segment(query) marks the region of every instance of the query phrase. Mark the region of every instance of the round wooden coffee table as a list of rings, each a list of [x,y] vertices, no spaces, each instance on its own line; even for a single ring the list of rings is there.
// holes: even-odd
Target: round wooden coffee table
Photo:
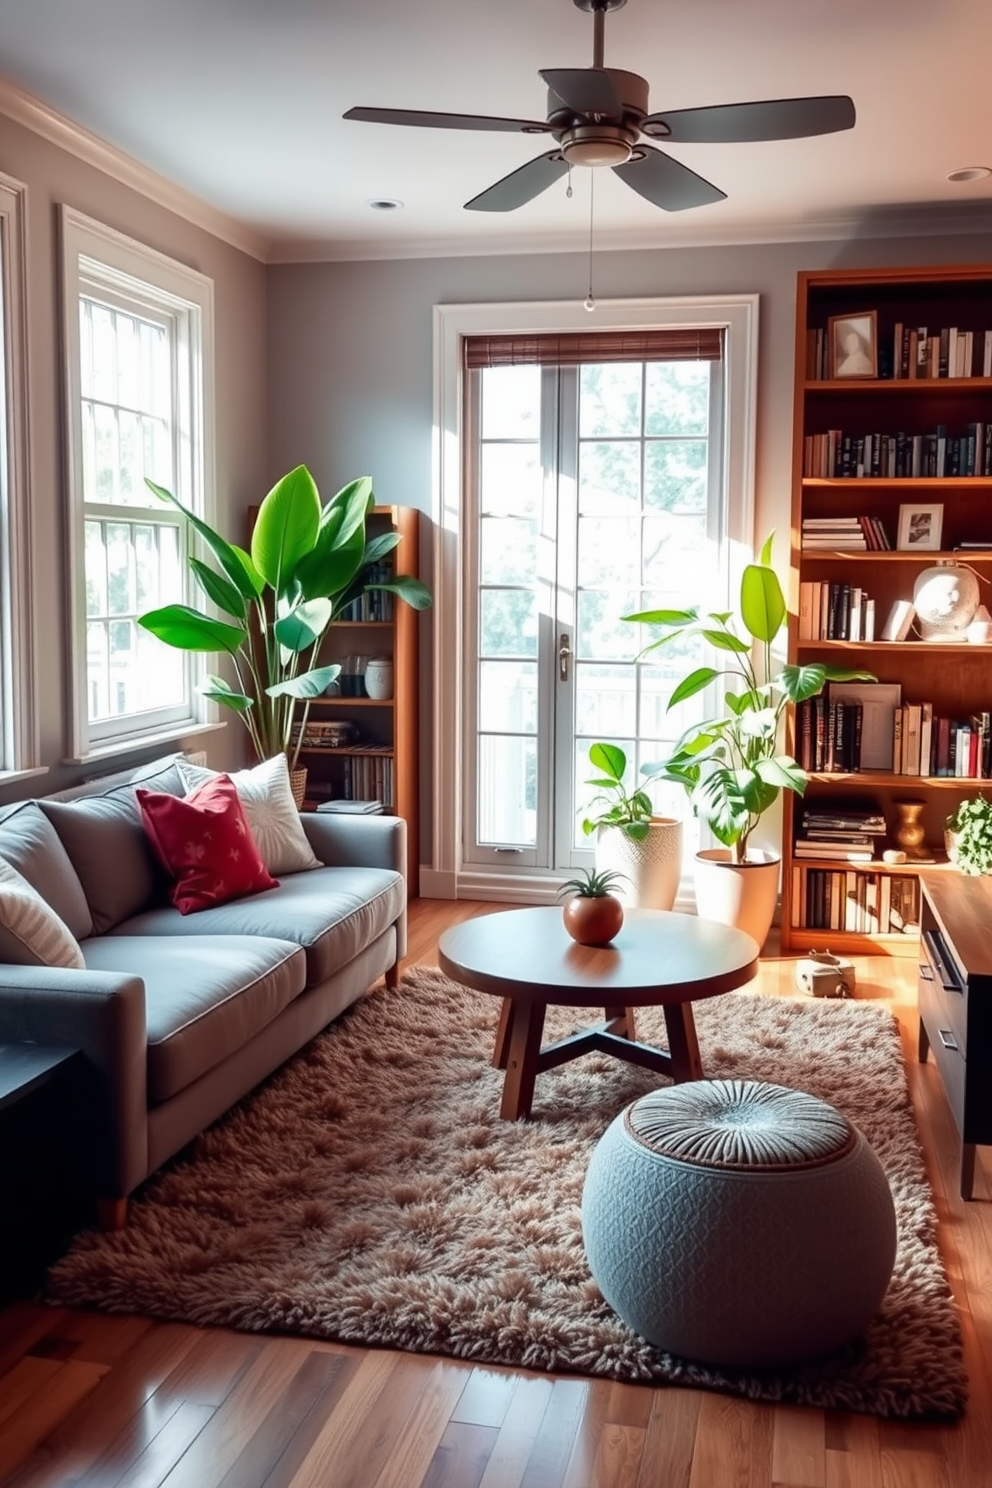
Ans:
[[[691,1003],[741,987],[757,975],[759,947],[753,938],[732,927],[688,915],[658,910],[627,910],[621,932],[607,948],[577,946],[564,931],[560,907],[532,907],[482,915],[446,929],[439,941],[439,965],[446,974],[468,987],[503,998],[493,1058],[494,1065],[505,1070],[500,1116],[510,1120],[529,1115],[537,1074],[598,1049],[682,1081],[703,1078]],[[547,1005],[604,1008],[605,1022],[546,1046],[541,1045]],[[636,1041],[636,1007],[663,1006],[670,1053]]]

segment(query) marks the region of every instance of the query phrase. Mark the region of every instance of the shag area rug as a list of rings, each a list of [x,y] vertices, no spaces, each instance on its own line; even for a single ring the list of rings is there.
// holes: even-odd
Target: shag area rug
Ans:
[[[46,1294],[53,1302],[249,1330],[290,1333],[446,1355],[484,1363],[731,1391],[745,1396],[904,1417],[959,1414],[967,1396],[957,1315],[935,1241],[935,1215],[908,1094],[896,1022],[890,1011],[869,1004],[731,993],[695,1006],[704,1069],[710,1077],[747,1077],[802,1088],[834,1103],[866,1134],[888,1172],[899,1221],[896,1271],[881,1310],[860,1342],[822,1362],[785,1371],[755,1373],[708,1368],[662,1353],[633,1333],[606,1305],[588,1271],[581,1237],[580,1198],[591,1149],[617,1112],[665,1078],[596,1053],[538,1077],[532,1120],[510,1123],[497,1117],[503,1076],[490,1065],[498,1000],[464,989],[435,970],[419,968],[405,975],[398,990],[371,993],[143,1187],[122,1233],[83,1233],[50,1272]],[[546,1037],[560,1037],[589,1020],[586,1012],[551,1008]],[[638,1012],[639,1037],[664,1044],[663,1013]]]

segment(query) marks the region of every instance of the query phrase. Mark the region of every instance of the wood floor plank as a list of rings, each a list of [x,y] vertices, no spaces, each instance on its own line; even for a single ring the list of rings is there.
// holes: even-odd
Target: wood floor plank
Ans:
[[[0,1427],[27,1406],[32,1397],[44,1388],[61,1367],[61,1360],[27,1354],[0,1381]]]
[[[33,1301],[16,1301],[0,1313],[0,1378],[35,1344],[49,1333],[63,1326],[68,1315],[65,1309],[47,1307]]]
[[[16,1414],[9,1419],[0,1430],[0,1461],[8,1474],[12,1474],[44,1438],[49,1435],[83,1398],[96,1388],[107,1371],[106,1366],[81,1363],[70,1360],[60,1364],[44,1390],[35,1393]]]
[[[825,1488],[825,1427],[823,1411],[796,1407],[776,1407],[774,1411],[772,1473],[774,1482],[782,1488]]]
[[[551,1400],[553,1385],[551,1377],[523,1376],[518,1383],[478,1488],[520,1488],[529,1459]]]
[[[772,1483],[772,1460],[774,1411],[772,1407],[716,1394],[706,1394],[701,1402],[690,1479],[690,1488],[769,1488]]]
[[[479,1488],[498,1436],[499,1428],[452,1420],[445,1431],[419,1488]]]
[[[477,1367],[472,1370],[451,1417],[453,1422],[486,1427],[500,1427],[503,1423],[517,1384],[517,1378],[512,1371]]]
[[[173,1471],[209,1424],[216,1411],[211,1406],[190,1402],[177,1403],[169,1417],[128,1467],[118,1476],[113,1476],[98,1467],[78,1480],[78,1488],[159,1488],[173,1475]]]
[[[654,1397],[647,1427],[640,1469],[637,1480],[637,1488],[689,1488],[702,1398],[701,1393],[678,1387],[652,1391]]]
[[[366,1479],[370,1486],[374,1482],[375,1488],[413,1488],[421,1483],[428,1470],[443,1436],[452,1411],[464,1388],[464,1367],[439,1361],[434,1366],[425,1386],[403,1426],[388,1459],[375,1479]]]
[[[588,1488],[594,1484],[596,1488],[635,1488],[643,1454],[646,1428],[618,1424],[611,1422],[601,1422],[591,1458],[581,1449],[574,1452],[565,1476],[564,1488]]]
[[[553,1384],[551,1397],[521,1481],[520,1488],[560,1488],[571,1457],[577,1434],[582,1424],[592,1389],[592,1382],[578,1379],[559,1379]]]
[[[283,1391],[275,1397],[218,1484],[216,1488],[259,1488],[268,1482],[319,1402],[326,1407],[335,1386],[343,1387],[349,1362],[346,1355],[309,1350],[303,1355],[295,1348],[289,1357],[295,1356],[296,1368]]]

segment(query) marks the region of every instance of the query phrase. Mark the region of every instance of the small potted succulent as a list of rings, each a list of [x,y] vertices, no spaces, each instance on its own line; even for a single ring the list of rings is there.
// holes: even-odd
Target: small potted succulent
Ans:
[[[682,822],[676,818],[655,816],[650,795],[643,789],[628,790],[623,781],[628,767],[625,751],[618,745],[597,741],[589,747],[589,760],[599,774],[585,782],[597,791],[588,804],[582,826],[585,836],[595,835],[595,861],[598,871],[611,871],[625,882],[619,896],[626,905],[670,910],[675,902],[680,882],[682,854]]]
[[[946,819],[946,836],[949,856],[961,872],[975,877],[992,873],[992,801],[980,794],[960,803],[953,814]]]
[[[562,884],[558,892],[559,897],[571,891],[563,906],[563,922],[566,932],[579,944],[589,946],[605,946],[618,934],[623,924],[624,912],[623,904],[615,892],[623,876],[615,871],[585,868]]]

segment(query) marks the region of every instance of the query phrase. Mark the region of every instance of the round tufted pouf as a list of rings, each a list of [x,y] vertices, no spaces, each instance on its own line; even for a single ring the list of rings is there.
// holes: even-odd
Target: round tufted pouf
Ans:
[[[896,1250],[896,1221],[889,1185],[878,1158],[860,1133],[830,1104],[799,1091],[756,1081],[717,1080],[682,1083],[654,1091],[632,1104],[613,1121],[593,1152],[582,1195],[582,1230],[591,1271],[607,1302],[633,1330],[664,1351],[702,1363],[760,1368],[792,1364],[824,1355],[857,1337],[880,1306],[891,1276]]]

